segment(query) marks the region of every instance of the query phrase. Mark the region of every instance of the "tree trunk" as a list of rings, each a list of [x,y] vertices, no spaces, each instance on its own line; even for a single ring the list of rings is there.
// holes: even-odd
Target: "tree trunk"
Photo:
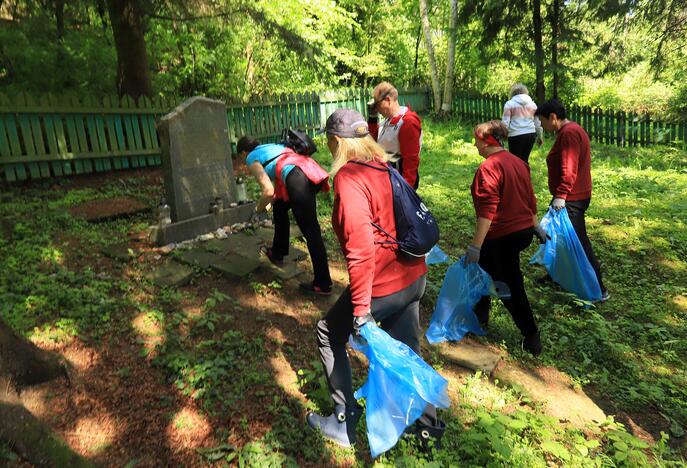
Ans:
[[[37,347],[15,333],[0,318],[0,440],[6,443],[24,459],[37,466],[72,466],[79,467],[92,466],[89,462],[74,452],[46,426],[32,415],[21,403],[16,390],[48,381],[61,376],[68,377],[66,369],[55,356]]]
[[[455,70],[455,52],[456,46],[457,14],[457,0],[451,0],[450,7],[449,38],[448,36],[448,53],[444,89],[443,102],[441,108],[442,114],[449,115],[452,109],[452,101]]]
[[[532,0],[533,37],[533,41],[535,46],[535,69],[536,79],[535,96],[538,103],[544,102],[546,98],[545,94],[544,73],[544,62],[545,56],[543,47],[542,34],[541,4],[541,0]]]
[[[139,0],[107,0],[108,8],[116,47],[118,63],[117,72],[117,89],[119,96],[128,95],[137,100],[141,95],[152,97],[152,88],[149,69]]]
[[[433,46],[432,44],[430,24],[428,16],[427,0],[419,0],[420,11],[422,26],[424,33],[429,65],[430,67],[435,112],[439,112],[441,109],[441,92]]]
[[[419,24],[416,37],[415,52],[414,68],[413,79],[413,84],[416,84],[418,80],[418,66],[419,50],[419,46],[421,41],[422,33],[422,28]]]
[[[560,36],[560,0],[553,0],[549,17],[551,28],[551,59],[552,81],[552,98],[558,98],[559,80],[558,48],[558,43]]]

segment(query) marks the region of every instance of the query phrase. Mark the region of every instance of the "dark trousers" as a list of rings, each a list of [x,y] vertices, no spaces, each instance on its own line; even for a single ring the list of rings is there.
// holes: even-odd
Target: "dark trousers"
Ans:
[[[571,201],[566,201],[566,207],[571,223],[596,274],[601,290],[605,291],[605,287],[602,280],[602,276],[600,264],[594,252],[586,230],[585,213],[590,205],[590,199],[585,200]]]
[[[341,295],[335,304],[317,324],[317,336],[319,352],[325,371],[331,395],[336,405],[353,405],[356,401],[353,393],[350,363],[346,349],[346,345],[353,330],[353,307],[349,286]],[[426,279],[424,275],[408,287],[388,296],[373,298],[371,302],[371,312],[374,318],[391,337],[404,343],[420,356],[420,340],[421,330],[419,320],[419,303],[426,287]],[[423,415],[419,419],[420,424],[432,427],[437,425],[436,408],[429,404]]]
[[[516,325],[523,335],[530,335],[538,331],[524,286],[519,257],[520,252],[529,246],[533,237],[533,229],[529,228],[495,239],[485,240],[481,248],[479,264],[491,277],[495,281],[501,281],[508,285],[511,295],[510,299],[501,299],[504,305],[511,315]],[[490,296],[484,296],[476,306],[476,313],[478,317],[487,317],[490,305]]]
[[[316,196],[321,187],[312,183],[299,167],[294,167],[286,178],[286,187],[290,201],[277,200],[273,203],[274,235],[272,249],[275,256],[280,257],[288,255],[289,251],[290,223],[288,212],[291,208],[298,225],[306,240],[314,271],[314,285],[321,287],[329,288],[332,284],[328,264],[327,252],[322,238],[320,226],[317,217]]]
[[[529,156],[536,140],[536,133],[532,133],[530,134],[526,134],[513,137],[508,137],[508,151],[522,159],[526,163],[528,163]]]
[[[402,158],[394,162],[389,161],[391,162],[390,163],[399,173],[403,174],[403,162]],[[416,180],[413,189],[417,190],[419,186],[419,182],[420,178],[419,172],[416,172]]]

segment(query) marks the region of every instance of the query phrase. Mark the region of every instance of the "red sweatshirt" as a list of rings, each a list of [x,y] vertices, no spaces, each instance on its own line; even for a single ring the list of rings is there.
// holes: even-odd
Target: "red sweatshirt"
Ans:
[[[409,259],[401,255],[395,245],[375,244],[375,241],[389,241],[387,237],[372,226],[373,221],[395,237],[396,232],[391,184],[388,173],[376,170],[350,161],[339,170],[334,179],[334,202],[332,216],[332,223],[347,262],[354,315],[358,316],[363,315],[369,310],[372,297],[380,297],[395,293],[409,286],[427,271],[424,258]],[[371,162],[367,164],[385,167],[381,163]]]
[[[471,188],[473,202],[477,216],[491,220],[491,224],[485,239],[496,239],[533,226],[533,217],[536,213],[536,201],[531,181],[529,167],[524,161],[507,151],[503,150],[488,156],[477,170]]]
[[[420,117],[408,107],[402,105],[400,113],[392,118],[382,126],[381,133],[376,119],[368,120],[369,131],[373,138],[389,153],[400,155],[401,161],[402,176],[408,182],[411,187],[415,187],[417,181],[420,162],[422,127]]]
[[[556,140],[547,157],[548,177],[549,192],[556,198],[560,198],[571,201],[582,200],[591,198],[592,189],[590,145],[589,137],[582,127],[574,122],[568,122],[558,132]]]

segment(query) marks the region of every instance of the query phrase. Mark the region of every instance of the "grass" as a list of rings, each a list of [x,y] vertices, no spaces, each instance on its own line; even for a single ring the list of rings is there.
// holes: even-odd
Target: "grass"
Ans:
[[[302,415],[306,409],[331,410],[312,332],[323,306],[291,294],[289,285],[256,275],[234,289],[199,270],[190,285],[178,290],[157,289],[142,278],[147,266],[133,258],[121,263],[104,263],[97,250],[153,223],[153,214],[93,225],[71,217],[66,209],[82,201],[126,195],[147,199],[154,208],[162,188],[133,178],[93,188],[54,188],[48,184],[3,188],[0,217],[7,235],[0,235],[0,316],[14,328],[40,342],[65,343],[78,339],[89,346],[108,346],[118,334],[140,348],[133,361],[112,371],[134,388],[137,365],[158,373],[179,398],[195,402],[212,422],[215,439],[237,441],[196,452],[197,461],[254,466],[339,465],[371,466],[363,423],[359,428],[360,443],[354,451],[335,448],[304,428]],[[547,416],[541,407],[512,386],[494,383],[479,373],[449,379],[454,405],[442,416],[449,422],[443,449],[427,455],[405,440],[374,462],[378,466],[546,466],[554,463],[575,466],[681,466],[680,454],[670,448],[679,446],[687,420],[687,377],[684,364],[687,353],[687,232],[684,215],[687,210],[687,154],[667,147],[622,149],[593,145],[594,196],[587,218],[590,237],[602,264],[612,300],[597,307],[583,309],[565,293],[532,283],[543,271],[525,264],[535,245],[522,256],[526,287],[542,332],[545,353],[537,361],[519,351],[519,334],[504,308],[495,303],[487,341],[506,348],[514,359],[527,366],[546,364],[565,372],[611,414],[628,413],[641,424],[665,430],[652,444],[634,436],[613,418],[597,426],[580,429]],[[469,192],[472,176],[481,160],[471,142],[470,129],[455,122],[441,123],[425,120],[420,193],[438,219],[442,230],[441,248],[457,260],[470,241],[474,227],[474,213]],[[547,203],[545,154],[550,142],[531,156],[533,182],[542,215]],[[317,209],[331,257],[340,267],[342,261],[330,223],[332,195],[323,195]],[[445,272],[446,265],[432,267],[422,309],[427,323]],[[164,395],[156,404],[170,415],[180,410]],[[354,358],[355,386],[365,379],[364,367]],[[431,353],[427,360],[444,372],[437,353]],[[292,384],[276,380],[281,371],[293,376]],[[12,460],[11,453],[0,445],[0,460]],[[330,159],[324,150],[316,156],[327,167]],[[283,313],[282,306],[299,312],[296,318]],[[268,330],[276,330],[285,337],[276,339]],[[131,325],[139,317],[140,330]]]

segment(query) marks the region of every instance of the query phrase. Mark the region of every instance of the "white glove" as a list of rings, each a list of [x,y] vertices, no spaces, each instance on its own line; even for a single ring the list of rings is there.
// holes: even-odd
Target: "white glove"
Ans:
[[[465,264],[478,263],[480,258],[480,248],[477,247],[473,245],[470,245],[467,249],[465,253]]]
[[[551,204],[554,210],[558,211],[564,208],[565,208],[565,200],[561,198],[554,198],[554,199]]]

